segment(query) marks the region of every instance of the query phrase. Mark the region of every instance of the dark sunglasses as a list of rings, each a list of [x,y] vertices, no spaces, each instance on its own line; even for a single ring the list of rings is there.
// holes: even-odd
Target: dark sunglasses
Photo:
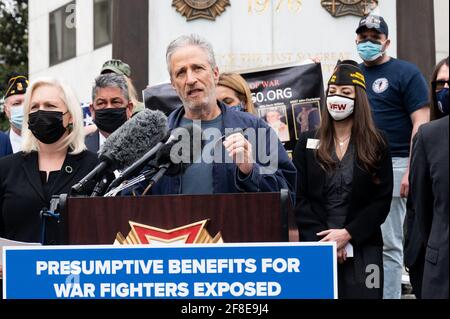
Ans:
[[[445,81],[446,80],[440,80],[436,81],[433,81],[432,84],[433,87],[436,92],[440,91],[444,89],[446,84],[447,84],[447,88],[449,85],[449,80]]]

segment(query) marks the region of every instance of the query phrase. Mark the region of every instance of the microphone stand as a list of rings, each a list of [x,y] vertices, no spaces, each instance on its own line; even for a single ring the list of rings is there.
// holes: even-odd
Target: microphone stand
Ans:
[[[169,168],[171,164],[163,164],[165,165],[161,165],[157,173],[153,175],[153,176],[150,180],[149,184],[141,196],[145,196],[148,192],[165,174]]]
[[[67,198],[67,194],[62,194],[58,195],[53,195],[50,204],[50,210],[45,207],[40,211],[41,227],[41,244],[46,246],[47,242],[47,222],[50,220],[55,220],[59,225],[62,221],[61,213],[59,213],[65,209]],[[60,240],[64,240],[61,237]]]
[[[148,179],[152,176],[155,175],[156,169],[151,169],[144,172],[140,175],[132,180],[126,181],[121,184],[115,188],[114,188],[105,194],[104,197],[113,197],[117,196],[118,193],[144,181]]]
[[[142,170],[148,163],[156,155],[159,150],[164,144],[163,142],[160,142],[145,154],[137,161],[133,164],[121,172],[120,176],[114,179],[107,190],[108,194],[113,188],[120,186],[124,182],[126,178]]]

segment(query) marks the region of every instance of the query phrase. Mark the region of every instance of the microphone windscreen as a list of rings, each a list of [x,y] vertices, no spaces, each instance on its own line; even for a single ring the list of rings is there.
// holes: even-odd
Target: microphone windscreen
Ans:
[[[100,158],[105,157],[113,160],[116,169],[122,169],[131,165],[138,160],[149,150],[164,139],[168,131],[167,117],[161,111],[153,111],[148,109],[144,109],[129,120],[107,138],[100,149],[99,154]]]

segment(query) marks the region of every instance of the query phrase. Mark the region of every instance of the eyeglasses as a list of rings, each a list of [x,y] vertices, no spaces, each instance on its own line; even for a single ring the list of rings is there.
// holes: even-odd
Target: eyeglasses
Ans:
[[[449,80],[437,80],[432,82],[433,89],[437,92],[438,92],[444,89],[446,86],[446,84],[448,89],[449,85]]]

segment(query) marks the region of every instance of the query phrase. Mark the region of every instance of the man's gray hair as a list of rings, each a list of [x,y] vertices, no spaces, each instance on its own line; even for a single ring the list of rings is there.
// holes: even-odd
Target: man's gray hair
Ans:
[[[189,35],[185,35],[181,36],[170,43],[167,50],[166,56],[166,60],[169,73],[171,76],[171,68],[170,64],[172,56],[177,50],[187,46],[196,46],[202,49],[206,52],[208,56],[208,60],[211,67],[213,70],[217,66],[214,53],[213,47],[210,42],[200,36],[196,34],[191,34]]]
[[[128,86],[126,80],[124,76],[113,73],[106,73],[108,74],[103,74],[97,77],[94,84],[92,91],[92,101],[95,101],[98,89],[107,88],[111,87],[120,89],[124,98],[128,101],[130,100]]]

